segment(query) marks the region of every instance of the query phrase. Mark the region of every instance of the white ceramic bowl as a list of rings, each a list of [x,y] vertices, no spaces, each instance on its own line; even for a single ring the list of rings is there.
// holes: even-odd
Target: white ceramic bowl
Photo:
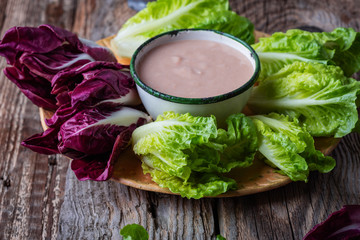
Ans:
[[[224,125],[226,117],[234,113],[240,113],[246,104],[250,95],[252,88],[258,77],[260,70],[260,62],[258,57],[254,50],[245,42],[231,35],[213,30],[191,29],[184,29],[164,33],[156,36],[143,43],[135,52],[131,60],[130,68],[131,74],[137,86],[138,92],[144,106],[154,120],[156,117],[166,111],[173,111],[177,113],[189,113],[195,116],[207,116],[214,115],[220,125]],[[209,40],[225,44],[237,50],[246,56],[250,61],[254,69],[252,77],[242,86],[228,93],[212,97],[202,98],[186,98],[173,96],[158,91],[143,83],[139,77],[137,67],[144,56],[152,49],[160,45],[179,40]]]

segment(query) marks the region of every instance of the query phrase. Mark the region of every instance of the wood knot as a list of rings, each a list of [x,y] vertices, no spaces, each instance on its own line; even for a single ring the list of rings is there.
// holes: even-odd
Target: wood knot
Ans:
[[[62,15],[63,15],[64,11],[62,5],[58,3],[50,3],[49,5],[48,3],[46,10],[46,14],[47,22],[54,24],[56,24],[59,20]]]
[[[58,165],[57,164],[56,156],[49,156],[48,159],[48,164],[52,166],[54,165]]]
[[[346,24],[350,24],[349,23],[353,18],[347,14],[342,14],[340,17],[342,22]]]
[[[298,29],[310,32],[323,32],[324,30],[316,26],[312,26],[304,25],[306,26],[301,26],[297,27]]]
[[[3,185],[3,186],[8,188],[9,187],[11,186],[11,182],[9,178],[8,178],[4,180]]]

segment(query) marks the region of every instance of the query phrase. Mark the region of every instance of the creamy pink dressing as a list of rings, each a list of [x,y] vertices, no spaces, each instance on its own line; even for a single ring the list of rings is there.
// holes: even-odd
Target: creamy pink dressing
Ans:
[[[211,97],[230,92],[242,86],[250,79],[254,72],[254,68],[249,60],[239,51],[227,45],[207,40],[182,40],[165,44],[157,47],[149,51],[142,59],[137,69],[140,79],[147,85],[160,92],[179,97],[196,98]]]

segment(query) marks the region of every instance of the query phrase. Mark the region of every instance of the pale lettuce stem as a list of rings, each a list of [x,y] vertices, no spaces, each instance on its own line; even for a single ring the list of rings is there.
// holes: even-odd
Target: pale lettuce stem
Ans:
[[[119,32],[115,38],[117,40],[131,36],[135,36],[144,32],[150,32],[154,30],[158,29],[165,25],[176,21],[176,19],[182,16],[186,13],[192,11],[190,10],[194,8],[200,3],[204,1],[198,1],[184,6],[179,7],[179,8],[166,16],[161,18],[152,20],[150,18],[149,20],[142,23],[136,24],[136,27],[131,27],[131,24],[130,26],[119,31]]]
[[[314,96],[311,96],[311,98],[296,99],[292,99],[291,97],[286,97],[278,99],[259,98],[255,97],[251,98],[249,101],[249,105],[260,106],[266,108],[272,109],[277,108],[282,108],[291,109],[304,108],[310,106],[315,106],[326,105],[334,103],[338,103],[341,102],[341,97],[334,98],[325,100],[317,100],[312,98]]]
[[[153,122],[150,124],[146,124],[139,127],[135,129],[132,135],[134,145],[140,138],[141,138],[150,134],[151,134],[164,130],[166,127],[171,126],[184,126],[191,125],[190,123],[182,121],[171,120],[167,120],[165,121]]]

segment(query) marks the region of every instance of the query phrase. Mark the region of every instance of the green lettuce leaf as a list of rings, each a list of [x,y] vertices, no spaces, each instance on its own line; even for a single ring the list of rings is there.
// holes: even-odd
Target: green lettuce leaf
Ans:
[[[322,173],[327,173],[334,169],[336,165],[336,160],[329,156],[323,156],[325,155],[321,152],[315,149],[314,145],[314,141],[313,138],[308,138],[307,141],[307,147],[304,152],[300,154],[303,158],[305,158],[308,165],[309,170],[312,171],[318,171]]]
[[[360,70],[360,34],[351,28],[336,28],[330,33],[325,32],[321,33],[313,33],[315,37],[325,48],[330,50],[334,50],[335,52],[331,60],[334,64],[341,67],[344,72],[346,76],[350,76]]]
[[[278,71],[286,65],[297,61],[337,65],[341,67],[347,76],[350,76],[354,73],[360,70],[360,41],[359,34],[350,28],[337,28],[331,32],[315,33],[294,29],[289,30],[285,33],[280,32],[274,33],[271,37],[265,38],[261,38],[258,43],[252,45],[260,58],[261,66],[261,71],[260,80]]]
[[[261,72],[259,80],[261,81],[262,79],[275,73],[288,64],[298,61],[305,62],[314,62],[327,64],[333,56],[335,51],[325,48],[315,37],[311,32],[295,29],[290,29],[286,33],[278,32],[274,33],[272,36],[264,38],[260,38],[258,43],[253,44],[252,46],[256,52],[260,59],[261,65]]]
[[[156,121],[145,125],[135,130],[132,135],[134,152],[139,155],[147,156],[151,160],[146,162],[151,167],[167,172],[184,180],[186,180],[190,177],[191,171],[189,164],[189,154],[196,156],[195,150],[202,154],[198,154],[200,159],[192,159],[192,163],[207,160],[210,166],[215,166],[219,156],[216,151],[220,151],[225,147],[219,144],[213,144],[209,140],[217,137],[217,127],[215,117],[194,117],[189,114],[182,115],[171,112],[167,112],[157,117]],[[203,149],[208,149],[211,144],[212,148],[208,154],[202,155],[207,151]],[[207,159],[207,155],[210,157]]]
[[[360,88],[360,83],[354,79],[345,77],[341,69],[337,66],[300,62],[296,62],[286,66],[278,72],[263,79],[253,90],[248,105],[255,113],[260,114],[272,112],[276,112],[290,116],[299,119],[300,124],[306,128],[312,136],[330,136],[341,137],[351,132],[354,128],[358,118],[356,103],[357,94]]]
[[[223,32],[228,33],[244,41],[249,44],[253,44],[255,42],[254,29],[254,25],[246,18],[235,13],[236,12],[226,10],[219,13],[219,18],[211,19],[207,22],[201,23],[197,26],[192,28],[205,29],[210,29],[217,30]]]
[[[168,188],[171,192],[179,194],[183,197],[198,199],[207,196],[216,196],[223,193],[228,191],[237,189],[237,184],[235,180],[218,175],[214,173],[204,173],[194,172],[188,180],[189,181],[184,181],[180,178],[176,176],[171,175],[166,172],[158,170],[147,165],[143,163],[142,165],[144,173],[149,173],[151,176],[153,181],[157,183],[160,187],[164,188]]]
[[[124,240],[147,240],[149,239],[149,235],[145,228],[138,224],[129,224],[127,225],[121,229],[120,233],[123,237]]]
[[[217,129],[215,117],[195,117],[188,114],[176,114],[172,112],[166,112],[157,118],[155,122],[144,125],[138,128],[134,131],[132,136],[133,142],[133,149],[136,154],[141,155],[144,171],[150,173],[154,181],[160,185],[168,188],[172,191],[180,194],[189,198],[197,198],[200,196],[214,196],[224,192],[237,186],[234,180],[223,177],[218,174],[229,172],[232,168],[239,167],[246,167],[251,165],[255,154],[257,150],[257,135],[255,127],[251,120],[243,114],[237,114],[230,116],[227,120],[228,130]]]
[[[312,137],[305,129],[300,126],[298,121],[295,119],[291,121],[289,117],[275,113],[271,113],[268,115],[255,115],[251,117],[258,131],[259,145],[259,152],[266,158],[266,162],[270,165],[279,169],[294,181],[306,181],[310,170],[317,170],[321,172],[329,172],[335,167],[335,161],[333,158],[324,156],[321,152],[315,149],[314,145],[314,141]]]
[[[216,236],[216,240],[226,240],[226,238],[222,236],[220,234]]]
[[[228,33],[246,41],[251,45],[254,41],[254,37],[253,33],[254,27],[252,23],[247,19],[238,15],[234,12],[230,11],[228,0],[159,0],[157,1],[148,3],[147,7],[132,17],[125,23],[111,42],[111,46],[118,56],[131,57],[134,52],[144,41],[161,33],[173,30],[180,29],[197,28],[217,30]]]
[[[227,170],[225,172],[228,172],[233,168],[238,167],[247,167],[252,164],[255,153],[258,146],[258,142],[256,130],[254,125],[250,118],[246,117],[242,114],[233,114],[226,119],[227,131],[223,129],[218,129],[218,135],[214,141],[218,143],[226,146],[226,148],[222,151],[221,156],[221,166]],[[219,170],[220,172],[224,172],[220,168]]]

